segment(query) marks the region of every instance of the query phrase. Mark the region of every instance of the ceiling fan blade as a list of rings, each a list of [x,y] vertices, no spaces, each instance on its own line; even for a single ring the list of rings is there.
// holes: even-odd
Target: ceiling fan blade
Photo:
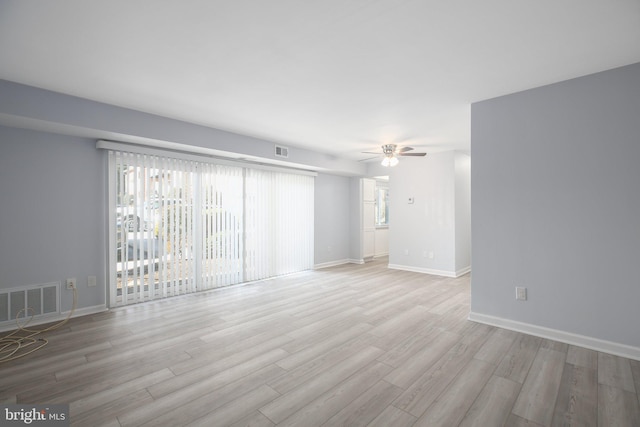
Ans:
[[[379,157],[379,155],[376,156],[367,158],[358,160],[360,162],[369,161],[367,160],[375,159]]]
[[[362,152],[360,153],[371,154],[376,154],[381,155],[384,153],[378,152]]]
[[[418,156],[423,157],[421,156],[426,156],[427,153],[397,153],[398,156]]]
[[[406,146],[404,147],[402,147],[396,151],[399,153],[402,153],[413,150],[414,148]]]

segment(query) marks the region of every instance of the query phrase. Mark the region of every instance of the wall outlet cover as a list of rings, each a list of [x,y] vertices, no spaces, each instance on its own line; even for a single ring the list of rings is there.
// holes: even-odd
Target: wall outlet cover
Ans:
[[[524,287],[516,287],[516,299],[524,301],[527,300],[527,289]]]

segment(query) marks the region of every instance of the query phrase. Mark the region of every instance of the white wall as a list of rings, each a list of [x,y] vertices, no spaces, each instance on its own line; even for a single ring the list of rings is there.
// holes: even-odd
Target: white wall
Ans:
[[[388,256],[389,252],[389,231],[387,226],[382,227],[377,227],[375,231],[375,252],[374,256],[377,257]],[[376,180],[376,200],[378,196],[378,189],[385,188],[388,190],[388,180]]]
[[[350,210],[349,217],[349,231],[350,241],[349,258],[351,262],[361,263],[364,262],[363,255],[363,249],[362,218],[361,185],[359,177],[351,177],[349,180],[349,206]]]
[[[487,322],[500,322],[508,327],[527,328],[535,333],[553,333],[563,340],[575,340],[587,346],[611,349],[612,342],[615,351],[640,359],[640,286],[635,268],[640,258],[640,68],[640,63],[478,103],[472,105],[472,243],[473,265],[472,288],[472,318]],[[528,287],[528,301],[515,301],[515,286]]]
[[[455,264],[456,276],[470,271],[471,265],[471,201],[470,197],[471,181],[471,159],[469,155],[462,153],[456,152],[455,157]]]
[[[349,229],[350,209],[350,178],[336,175],[320,174],[315,178],[315,213],[314,220],[315,224],[314,239],[315,250],[314,254],[316,266],[328,265],[347,262],[349,258],[350,233]]]
[[[389,233],[388,228],[376,228],[375,235],[375,257],[385,256],[389,254]]]
[[[456,221],[455,210],[456,201],[455,192],[456,181],[455,166],[455,151],[430,154],[423,158],[408,158],[400,160],[400,164],[389,171],[390,203],[389,248],[389,263],[391,267],[452,276],[456,273],[455,236],[455,225]],[[407,203],[411,196],[414,200],[413,204]]]

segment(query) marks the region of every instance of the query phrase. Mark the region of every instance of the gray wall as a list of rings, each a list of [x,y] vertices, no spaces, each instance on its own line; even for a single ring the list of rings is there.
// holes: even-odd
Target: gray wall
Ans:
[[[107,244],[106,237],[106,153],[95,148],[95,140],[0,126],[0,272],[0,289],[59,281],[63,283],[67,277],[76,277],[79,291],[79,308],[105,305],[106,259]],[[316,179],[315,196],[315,264],[347,260],[349,255],[350,178],[320,173]],[[71,293],[63,287],[62,310],[71,309]],[[97,275],[98,287],[87,288],[88,275]]]
[[[96,139],[110,139],[118,141],[151,144],[170,142],[273,160],[274,142],[144,113],[10,82],[0,80],[0,125],[0,142],[0,289],[59,281],[75,276],[78,280],[80,308],[104,304],[106,266],[106,154],[95,148]],[[350,208],[350,178],[331,174],[329,170],[341,174],[362,175],[366,169],[365,164],[290,146],[288,163],[326,170],[316,178],[315,213],[316,264],[349,259],[349,224],[353,213]],[[63,311],[71,307],[70,291],[63,290]],[[86,288],[88,275],[98,276],[97,288]],[[16,127],[34,128],[40,131],[16,129]]]
[[[289,157],[285,160],[274,157],[274,142],[141,112],[6,81],[0,79],[0,123],[17,127],[28,127],[60,133],[126,142],[155,145],[160,144],[180,144],[228,153],[237,153],[244,157],[256,157],[260,159],[277,160],[290,164],[308,166],[326,171],[350,175],[363,175],[366,171],[366,164],[296,147],[289,147]]]
[[[79,308],[105,304],[105,273],[106,245],[104,236],[105,220],[105,163],[101,153],[95,147],[95,141],[85,139],[4,127],[0,127],[0,288],[5,289],[14,287],[60,281],[64,284],[65,278],[76,277],[79,293]],[[72,292],[62,289],[62,311],[71,309]],[[98,287],[87,288],[87,278],[90,274],[97,276]]]
[[[315,264],[319,264],[349,260],[349,250],[350,240],[349,229],[350,207],[350,178],[342,176],[323,174],[318,174],[315,180],[315,209],[314,218],[315,228],[314,232]]]
[[[472,312],[553,329],[635,347],[640,347],[640,308],[640,285],[634,269],[640,258],[640,63],[478,103],[472,105],[471,153],[472,157]],[[528,287],[528,302],[515,301],[515,285]]]

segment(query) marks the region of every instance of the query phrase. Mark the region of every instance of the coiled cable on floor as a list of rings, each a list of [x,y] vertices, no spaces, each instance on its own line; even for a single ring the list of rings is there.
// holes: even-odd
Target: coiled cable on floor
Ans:
[[[64,325],[72,317],[77,305],[77,290],[75,286],[72,287],[73,295],[73,302],[72,307],[66,318],[55,324],[39,330],[26,328],[33,319],[34,314],[25,322],[21,325],[19,321],[20,315],[34,310],[30,308],[22,309],[16,314],[16,321],[17,329],[5,336],[0,338],[0,363],[6,362],[23,357],[36,351],[48,344],[48,340],[40,335],[56,329]]]

